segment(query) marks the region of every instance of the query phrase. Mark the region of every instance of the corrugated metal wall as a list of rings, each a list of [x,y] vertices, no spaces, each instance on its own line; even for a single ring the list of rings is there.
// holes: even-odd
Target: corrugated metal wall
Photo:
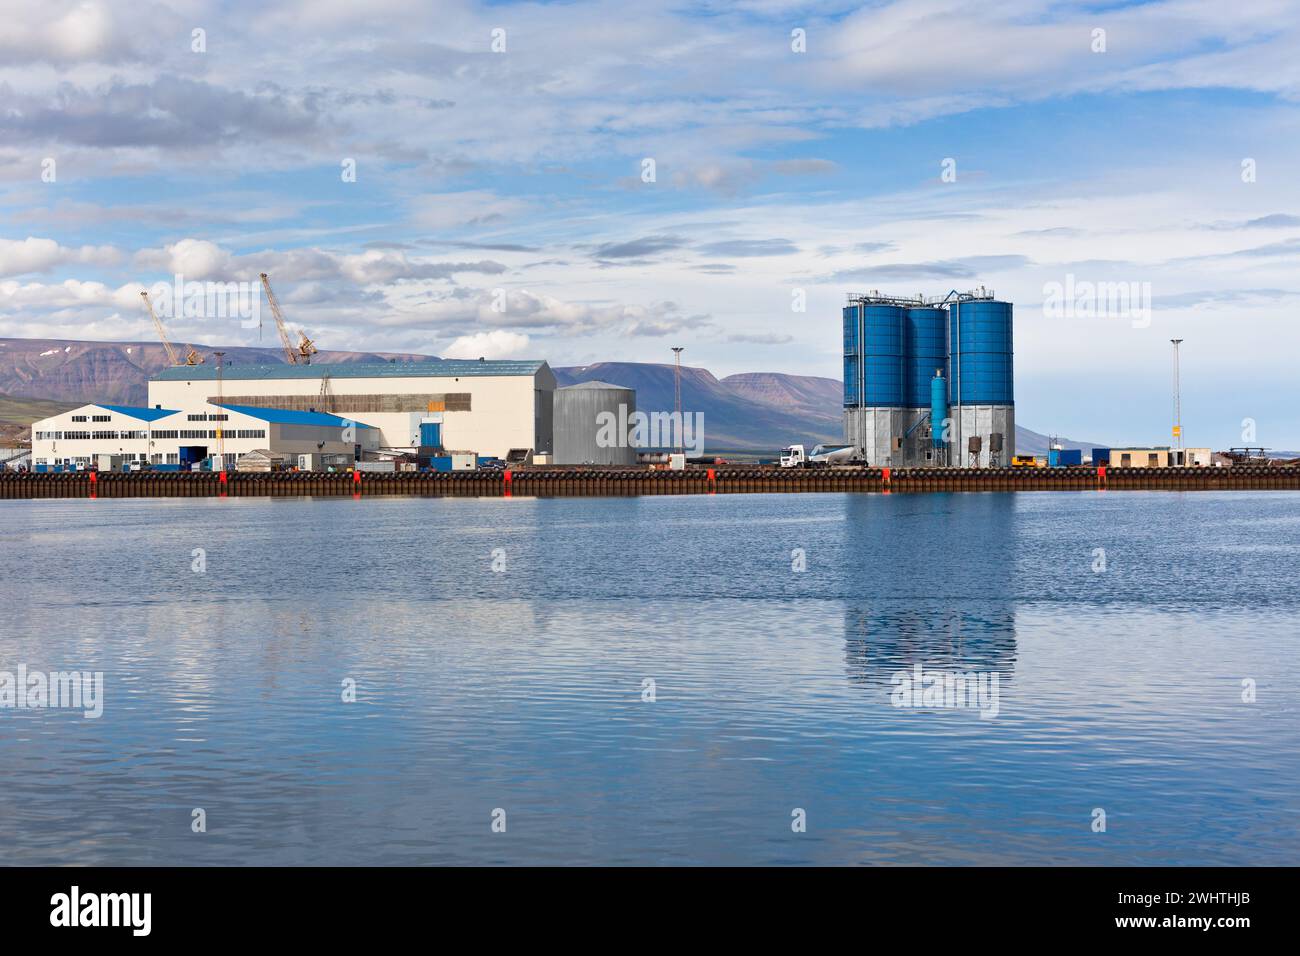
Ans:
[[[584,384],[557,389],[553,394],[554,459],[556,464],[585,464],[628,465],[635,464],[637,450],[630,444],[632,415],[636,410],[635,391],[631,389]],[[602,447],[597,439],[600,428],[599,416],[604,412],[613,416],[613,421],[626,423],[627,432],[615,436],[619,441],[619,447]],[[606,433],[618,431],[606,428]]]

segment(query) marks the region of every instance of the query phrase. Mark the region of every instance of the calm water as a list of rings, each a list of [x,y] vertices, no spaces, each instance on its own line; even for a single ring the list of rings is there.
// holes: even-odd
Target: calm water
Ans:
[[[1300,494],[1120,493],[887,496],[793,495],[533,500],[208,500],[0,502],[0,669],[104,671],[104,716],[90,721],[74,710],[0,710],[0,844],[6,864],[841,863],[1297,864],[1300,860],[1300,665],[1298,657]],[[927,669],[998,674],[998,715],[984,720],[976,708],[894,707],[892,677],[919,664]],[[192,809],[206,810],[207,833],[191,833]],[[1106,811],[1106,833],[1092,833],[1094,807]],[[806,812],[806,833],[791,832],[794,809]],[[1257,700],[1243,703],[1243,679],[1256,681]],[[807,571],[792,571],[793,549],[804,549]],[[506,833],[491,831],[495,809],[505,810]],[[342,702],[346,679],[356,681],[356,702]],[[194,572],[194,548],[205,550],[206,572]]]

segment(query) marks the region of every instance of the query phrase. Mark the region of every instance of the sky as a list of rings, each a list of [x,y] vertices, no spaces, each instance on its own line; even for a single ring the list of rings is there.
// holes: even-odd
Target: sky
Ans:
[[[937,295],[984,286],[1014,304],[1017,421],[1039,431],[1113,444],[1170,443],[1173,338],[1181,338],[1182,412],[1186,445],[1300,447],[1295,368],[1300,332],[1290,313],[1300,306],[1300,3],[1266,0],[1072,4],[1024,0],[905,0],[877,3],[420,3],[403,0],[268,2],[0,0],[0,336],[151,341],[138,290],[174,280],[255,283],[267,271],[289,321],[327,349],[406,351],[457,357],[544,358],[557,367],[607,361],[667,362],[681,345],[684,363],[723,375],[756,370],[841,377],[841,308],[849,292]],[[165,315],[172,339],[203,345],[275,345],[275,329],[217,315]],[[1112,289],[1094,308],[1087,291],[1100,283]]]

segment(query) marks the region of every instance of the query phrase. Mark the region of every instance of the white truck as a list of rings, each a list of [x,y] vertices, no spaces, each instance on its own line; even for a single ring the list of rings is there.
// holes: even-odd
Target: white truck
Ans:
[[[811,453],[806,453],[804,445],[793,445],[783,449],[780,458],[780,467],[785,468],[792,468],[822,466],[837,464],[855,464],[854,445],[830,446],[819,444],[812,449]]]

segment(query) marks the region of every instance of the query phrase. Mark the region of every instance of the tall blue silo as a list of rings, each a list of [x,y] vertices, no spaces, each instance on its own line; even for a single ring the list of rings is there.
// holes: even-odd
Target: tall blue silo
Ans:
[[[850,295],[849,304],[844,310],[844,402],[845,442],[856,446],[863,457],[872,464],[887,465],[893,461],[896,438],[904,433],[908,395],[906,359],[907,341],[907,307],[870,295]]]
[[[949,379],[949,402],[954,420],[956,461],[1006,465],[1014,451],[1013,308],[1011,303],[987,297],[971,297],[952,301],[948,308]],[[970,446],[970,438],[979,437],[980,449],[977,453]]]
[[[989,299],[952,302],[949,310],[950,374],[950,403],[954,405],[986,405],[1009,406],[1014,404],[1012,329],[1013,308],[1011,303]]]
[[[947,344],[947,332],[948,312],[943,307],[911,307],[907,311],[907,390],[906,403],[909,408],[928,409],[931,404],[931,383],[936,371],[946,368],[948,351]]]
[[[864,302],[855,306],[858,363],[859,407],[884,408],[906,408],[906,310],[898,305]]]
[[[844,346],[844,407],[849,408],[858,406],[861,393],[859,371],[861,364],[858,329],[859,325],[859,310],[857,305],[850,305],[843,308]]]

